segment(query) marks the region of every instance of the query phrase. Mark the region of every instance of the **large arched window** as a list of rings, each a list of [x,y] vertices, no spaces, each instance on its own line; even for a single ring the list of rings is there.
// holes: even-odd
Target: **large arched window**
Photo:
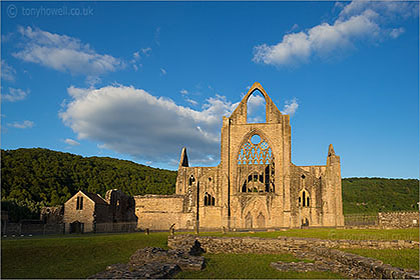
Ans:
[[[240,192],[252,192],[257,193],[274,192],[274,159],[272,151],[267,141],[257,134],[253,134],[242,146],[238,156],[238,172],[240,188]]]

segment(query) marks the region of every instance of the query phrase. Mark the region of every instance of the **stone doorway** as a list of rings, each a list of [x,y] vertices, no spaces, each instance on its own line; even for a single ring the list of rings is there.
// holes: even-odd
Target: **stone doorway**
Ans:
[[[265,217],[262,213],[261,211],[257,217],[257,227],[260,228],[265,228]]]
[[[245,228],[253,228],[253,225],[252,216],[250,212],[249,211],[245,218]]]
[[[69,233],[79,233],[79,234],[84,232],[84,223],[78,222],[80,221],[76,221],[72,223],[70,223],[70,229]]]

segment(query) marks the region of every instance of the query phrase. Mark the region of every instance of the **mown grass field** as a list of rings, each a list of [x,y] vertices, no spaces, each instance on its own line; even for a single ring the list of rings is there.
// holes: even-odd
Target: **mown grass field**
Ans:
[[[128,262],[129,258],[137,249],[150,246],[167,248],[167,233],[152,233],[148,235],[141,233],[131,233],[127,234],[98,234],[70,235],[55,237],[36,237],[17,239],[2,239],[1,250],[1,278],[85,278],[105,269],[107,265]],[[244,254],[239,255],[223,254],[211,255],[206,253],[207,268],[201,272],[184,272],[177,277],[184,278],[343,278],[334,274],[316,272],[300,273],[293,272],[281,273],[269,267],[269,263],[276,260],[291,261],[296,261],[293,256],[285,254],[277,255],[266,255]],[[273,232],[239,233],[229,233],[225,236],[254,236],[270,238],[281,235],[292,236],[343,239],[395,239],[418,240],[419,229],[391,230],[358,230],[336,229],[308,229],[306,230],[292,230]],[[388,250],[368,250],[359,254],[380,259],[392,265],[410,268],[415,267],[414,263],[419,261],[418,250]],[[222,233],[200,233],[204,235],[222,235]]]
[[[128,262],[129,258],[137,249],[150,246],[167,248],[167,233],[154,233],[150,235],[146,235],[142,233],[132,233],[128,234],[99,234],[95,235],[91,234],[50,238],[42,238],[7,240],[2,239],[2,246],[1,250],[2,254],[1,263],[2,278],[85,278],[105,269],[107,265],[118,263],[124,263]]]
[[[189,279],[273,279],[300,279],[304,278],[309,279],[340,279],[344,277],[342,275],[330,272],[306,272],[306,273],[290,271],[291,272],[281,272],[269,266],[271,262],[281,261],[290,262],[294,262],[301,261],[288,254],[208,254],[204,254],[206,261],[206,268],[202,271],[190,271],[182,272],[176,275],[176,278]]]
[[[279,236],[292,236],[327,239],[341,239],[364,240],[408,240],[419,241],[419,228],[399,229],[389,229],[385,230],[379,229],[345,229],[323,228],[314,228],[310,229],[289,229],[284,231],[266,232],[256,232],[252,233],[248,232],[231,232],[224,234],[216,232],[204,232],[199,235],[206,236],[252,236],[266,238],[275,238]]]

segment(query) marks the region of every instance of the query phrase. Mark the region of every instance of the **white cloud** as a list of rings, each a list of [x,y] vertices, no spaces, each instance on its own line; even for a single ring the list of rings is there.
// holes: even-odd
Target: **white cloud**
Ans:
[[[84,89],[69,87],[68,92],[72,99],[59,115],[65,125],[70,126],[80,139],[88,139],[102,143],[101,147],[124,154],[128,154],[139,159],[150,160],[157,162],[167,162],[175,159],[177,161],[182,147],[187,146],[192,161],[207,158],[219,158],[219,145],[221,116],[230,115],[237,104],[233,104],[224,97],[219,95],[207,99],[205,105],[199,110],[177,105],[174,101],[163,97],[156,97],[141,89],[122,86],[110,86],[97,89]]]
[[[187,98],[186,101],[191,104],[195,106],[198,105],[198,102],[192,99]]]
[[[9,88],[9,93],[7,94],[1,94],[1,99],[5,101],[14,102],[19,101],[25,99],[29,92],[29,90],[27,91],[21,90],[23,89],[13,88]]]
[[[151,52],[152,52],[152,48],[148,47],[149,48],[142,48],[141,51],[145,56],[150,56]]]
[[[163,68],[161,68],[160,71],[161,71],[161,75],[166,75],[167,73],[167,71]]]
[[[1,79],[5,79],[4,80],[13,82],[15,81],[16,71],[13,67],[9,65],[2,59],[1,62]]]
[[[394,39],[398,37],[405,32],[405,29],[401,27],[399,28],[395,28],[391,30],[389,35],[393,38],[394,38]]]
[[[81,144],[75,140],[68,138],[64,140],[64,142],[72,146],[76,146]]]
[[[135,52],[134,52],[133,56],[135,60],[136,60],[140,59],[140,55],[139,51]]]
[[[184,89],[183,89],[179,92],[183,95],[187,95],[188,93],[188,91]]]
[[[10,127],[19,128],[21,129],[30,128],[32,128],[34,126],[34,122],[27,120],[26,120],[22,122],[15,122],[6,124]]]
[[[23,41],[21,50],[13,54],[15,57],[27,62],[36,63],[59,71],[92,76],[114,71],[119,68],[124,67],[124,63],[119,59],[107,54],[102,55],[97,53],[87,44],[82,43],[79,39],[63,35],[56,34],[45,31],[38,28],[33,29],[29,27],[24,28],[20,27],[18,31],[22,35]]]
[[[247,104],[247,118],[248,122],[257,123],[261,123],[265,122],[265,118],[266,118],[265,114],[266,108],[265,109],[266,104],[265,100],[261,93],[258,92],[260,91],[255,91],[249,98]]]
[[[281,113],[284,114],[288,115],[293,116],[297,109],[298,109],[299,105],[296,98],[291,99],[293,100],[287,101],[286,100],[283,110],[282,109]]]
[[[270,64],[279,66],[286,65],[294,65],[307,62],[314,56],[326,56],[353,47],[355,43],[364,39],[373,41],[374,38],[381,39],[388,37],[397,38],[404,30],[400,28],[394,28],[388,32],[384,22],[392,21],[395,17],[404,17],[408,14],[412,16],[416,14],[416,8],[418,11],[418,3],[387,2],[377,1],[373,2],[367,1],[354,1],[343,7],[336,5],[335,8],[342,8],[338,19],[332,24],[325,22],[304,31],[284,35],[282,39],[278,44],[272,45],[263,44],[254,47],[254,54],[253,61],[259,63]]]

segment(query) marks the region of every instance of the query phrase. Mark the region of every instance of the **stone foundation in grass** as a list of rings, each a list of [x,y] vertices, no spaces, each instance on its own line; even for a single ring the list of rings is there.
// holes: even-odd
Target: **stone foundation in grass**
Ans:
[[[181,250],[189,250],[193,245],[197,247],[197,242],[206,253],[250,253],[273,254],[290,253],[299,259],[305,259],[314,260],[314,263],[296,262],[275,262],[271,264],[272,267],[281,271],[290,271],[290,270],[303,272],[310,271],[330,271],[344,275],[351,278],[414,279],[419,279],[419,272],[415,270],[398,268],[384,263],[378,260],[340,251],[333,248],[356,248],[387,249],[418,248],[419,242],[413,241],[395,240],[391,241],[371,240],[328,240],[312,238],[283,237],[275,238],[241,237],[206,237],[190,235],[177,235],[168,237],[168,247]]]
[[[89,277],[89,279],[153,279],[172,278],[177,273],[181,271],[196,270],[202,270],[204,267],[204,257],[190,254],[191,250],[195,246],[191,246],[184,251],[182,250],[165,250],[161,248],[149,247],[137,250],[130,258],[129,264],[116,264],[108,266],[105,271],[96,274]],[[193,251],[194,253],[198,253],[198,251]]]

